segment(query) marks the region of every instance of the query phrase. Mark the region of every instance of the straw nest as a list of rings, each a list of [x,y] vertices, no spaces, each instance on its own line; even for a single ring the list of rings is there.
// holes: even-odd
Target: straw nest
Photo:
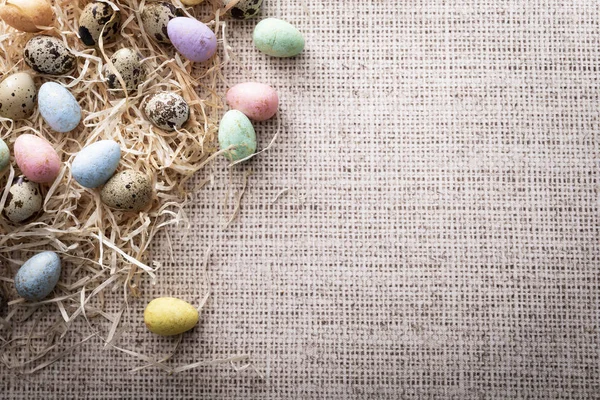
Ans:
[[[20,373],[34,372],[58,359],[67,349],[56,354],[58,337],[64,337],[76,317],[104,316],[112,326],[105,341],[111,343],[119,327],[118,317],[106,315],[102,308],[105,296],[123,296],[123,300],[139,295],[144,283],[156,281],[155,270],[160,266],[148,259],[147,250],[160,229],[170,225],[186,223],[183,210],[188,198],[186,182],[214,156],[217,125],[223,97],[216,89],[223,80],[221,70],[226,59],[225,26],[219,17],[224,11],[220,0],[206,1],[201,5],[185,9],[188,14],[206,23],[215,31],[220,42],[220,52],[207,63],[195,64],[182,59],[171,46],[154,43],[145,34],[138,15],[145,1],[131,0],[110,3],[120,9],[122,16],[121,32],[117,40],[102,44],[97,49],[85,47],[77,37],[78,18],[88,1],[55,0],[56,24],[42,33],[61,38],[78,58],[78,66],[70,76],[43,76],[34,72],[24,63],[22,55],[25,44],[34,34],[18,32],[0,22],[0,69],[2,76],[25,70],[34,77],[38,86],[47,81],[59,81],[73,93],[83,110],[83,120],[74,131],[64,134],[51,131],[37,111],[30,119],[14,122],[0,118],[0,135],[10,148],[20,134],[30,133],[44,137],[57,149],[63,163],[60,175],[52,185],[44,187],[43,213],[27,224],[16,225],[0,217],[0,289],[2,293],[0,320],[0,361]],[[120,144],[123,153],[119,169],[134,169],[152,176],[155,192],[151,206],[139,213],[112,211],[101,203],[98,191],[83,188],[71,178],[70,166],[75,154],[85,146],[102,139],[113,139]],[[38,303],[25,303],[14,291],[13,278],[23,261],[44,249],[59,253],[63,263],[63,272],[58,286],[50,297]],[[149,76],[138,91],[123,97],[109,91],[102,77],[102,68],[115,51],[124,47],[136,48],[142,56]],[[145,98],[160,90],[175,91],[183,96],[192,109],[190,120],[183,129],[175,132],[165,132],[151,125],[142,112]],[[15,329],[42,307],[48,312],[56,312],[58,322],[40,335],[52,335],[44,349],[25,358],[18,351],[28,346],[33,336]],[[11,183],[20,173],[14,164],[0,175],[1,198],[0,211],[4,206]],[[49,361],[41,358],[54,351]],[[174,4],[185,7],[176,0]]]

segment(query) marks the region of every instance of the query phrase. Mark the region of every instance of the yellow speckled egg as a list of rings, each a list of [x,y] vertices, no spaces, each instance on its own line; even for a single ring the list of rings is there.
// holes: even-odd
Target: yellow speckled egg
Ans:
[[[144,312],[144,320],[146,325],[150,331],[156,334],[164,336],[170,336],[179,334],[187,331],[193,328],[197,323],[199,319],[198,311],[190,304],[180,299],[169,297],[163,297],[152,300],[147,306]]]

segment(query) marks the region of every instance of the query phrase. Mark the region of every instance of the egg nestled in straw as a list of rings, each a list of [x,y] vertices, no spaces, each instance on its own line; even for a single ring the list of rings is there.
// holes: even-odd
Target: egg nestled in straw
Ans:
[[[47,27],[53,24],[55,16],[51,4],[46,0],[8,0],[4,5],[0,6],[0,18],[10,26],[22,32],[36,32],[40,31],[40,27]]]
[[[176,17],[181,17],[185,15],[183,10],[174,6],[170,3],[164,2],[158,2],[156,3],[146,3],[142,10],[140,17],[146,34],[155,40],[160,43],[170,43],[167,28],[169,21]]]
[[[33,113],[37,96],[37,90],[34,82],[31,76],[25,72],[21,72],[7,76],[0,84],[0,116],[14,120],[24,119],[30,117]]]
[[[52,183],[59,174],[61,166],[61,161],[59,155],[50,143],[46,139],[30,134],[21,134],[16,140],[14,146],[14,152],[15,160],[19,168],[25,177],[34,182],[41,183]]]
[[[173,131],[182,128],[184,124],[188,121],[190,114],[190,110],[188,104],[182,97],[175,93],[171,92],[159,92],[153,96],[148,100],[144,109],[147,117],[154,125],[166,131]]]
[[[115,38],[120,28],[121,20],[121,16],[119,11],[112,8],[110,4],[100,1],[93,1],[85,6],[79,18],[79,28],[78,32],[81,40],[86,46],[97,46],[101,35],[104,43],[109,42]]]
[[[106,183],[101,192],[101,198],[104,204],[113,209],[134,212],[138,212],[146,208],[152,200],[153,191],[152,182],[149,176],[143,173],[131,170],[126,170],[116,174]]]
[[[23,176],[19,176],[16,180],[10,187],[8,196],[3,211],[4,216],[12,222],[17,223],[25,222],[39,212],[42,207],[43,199],[39,184],[30,181]]]
[[[38,254],[30,258],[21,266],[16,275],[14,281],[17,292],[20,296],[29,301],[38,301],[43,299],[49,295],[54,289],[60,277],[61,269],[61,262],[59,257],[55,252],[47,251]]]
[[[146,80],[146,71],[142,63],[142,57],[133,48],[123,48],[114,53],[111,59],[114,69],[118,72],[125,84],[128,91],[137,90],[138,86]],[[104,68],[104,75],[107,82],[107,86],[111,89],[121,89],[122,87],[117,75],[107,63]]]
[[[112,140],[101,140],[85,147],[76,155],[72,163],[71,172],[74,179],[82,186],[88,188],[96,188],[106,183],[113,175],[117,168],[120,161],[121,153],[120,147],[118,143]]]
[[[60,39],[50,36],[42,35],[32,37],[27,43],[24,50],[24,59],[26,63],[37,72],[54,75],[60,75],[65,74],[74,69],[76,64],[76,58]]]
[[[208,60],[216,53],[217,47],[217,40],[213,31],[206,25],[196,19],[185,17],[178,17],[173,19],[168,23],[167,30],[169,38],[176,49],[186,58],[191,61],[198,62],[203,62]]]
[[[77,101],[70,91],[60,84],[53,82],[46,82],[40,88],[38,95],[38,105],[41,115],[48,125],[55,131],[63,133],[69,132],[77,127],[81,119],[81,108]]]

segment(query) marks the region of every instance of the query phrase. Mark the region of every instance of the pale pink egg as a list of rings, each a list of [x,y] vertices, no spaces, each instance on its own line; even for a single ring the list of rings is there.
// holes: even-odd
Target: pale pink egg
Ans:
[[[227,102],[231,108],[240,111],[251,119],[258,121],[264,121],[274,116],[278,109],[279,99],[276,91],[270,86],[265,84],[253,82],[247,82],[236,85],[229,90],[226,96]]]
[[[16,140],[14,146],[14,154],[16,163],[23,174],[31,181],[39,183],[50,183],[54,181],[58,175],[61,167],[61,161],[59,156],[55,150],[49,142],[43,138],[28,134],[22,134]]]

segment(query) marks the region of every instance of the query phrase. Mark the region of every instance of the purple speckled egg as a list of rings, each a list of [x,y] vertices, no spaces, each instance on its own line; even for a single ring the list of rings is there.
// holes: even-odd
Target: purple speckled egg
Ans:
[[[168,36],[175,48],[186,58],[195,62],[203,62],[208,60],[215,54],[217,47],[217,40],[213,31],[207,26],[201,22],[195,19],[186,17],[178,17],[172,19],[167,26],[167,30]]]

